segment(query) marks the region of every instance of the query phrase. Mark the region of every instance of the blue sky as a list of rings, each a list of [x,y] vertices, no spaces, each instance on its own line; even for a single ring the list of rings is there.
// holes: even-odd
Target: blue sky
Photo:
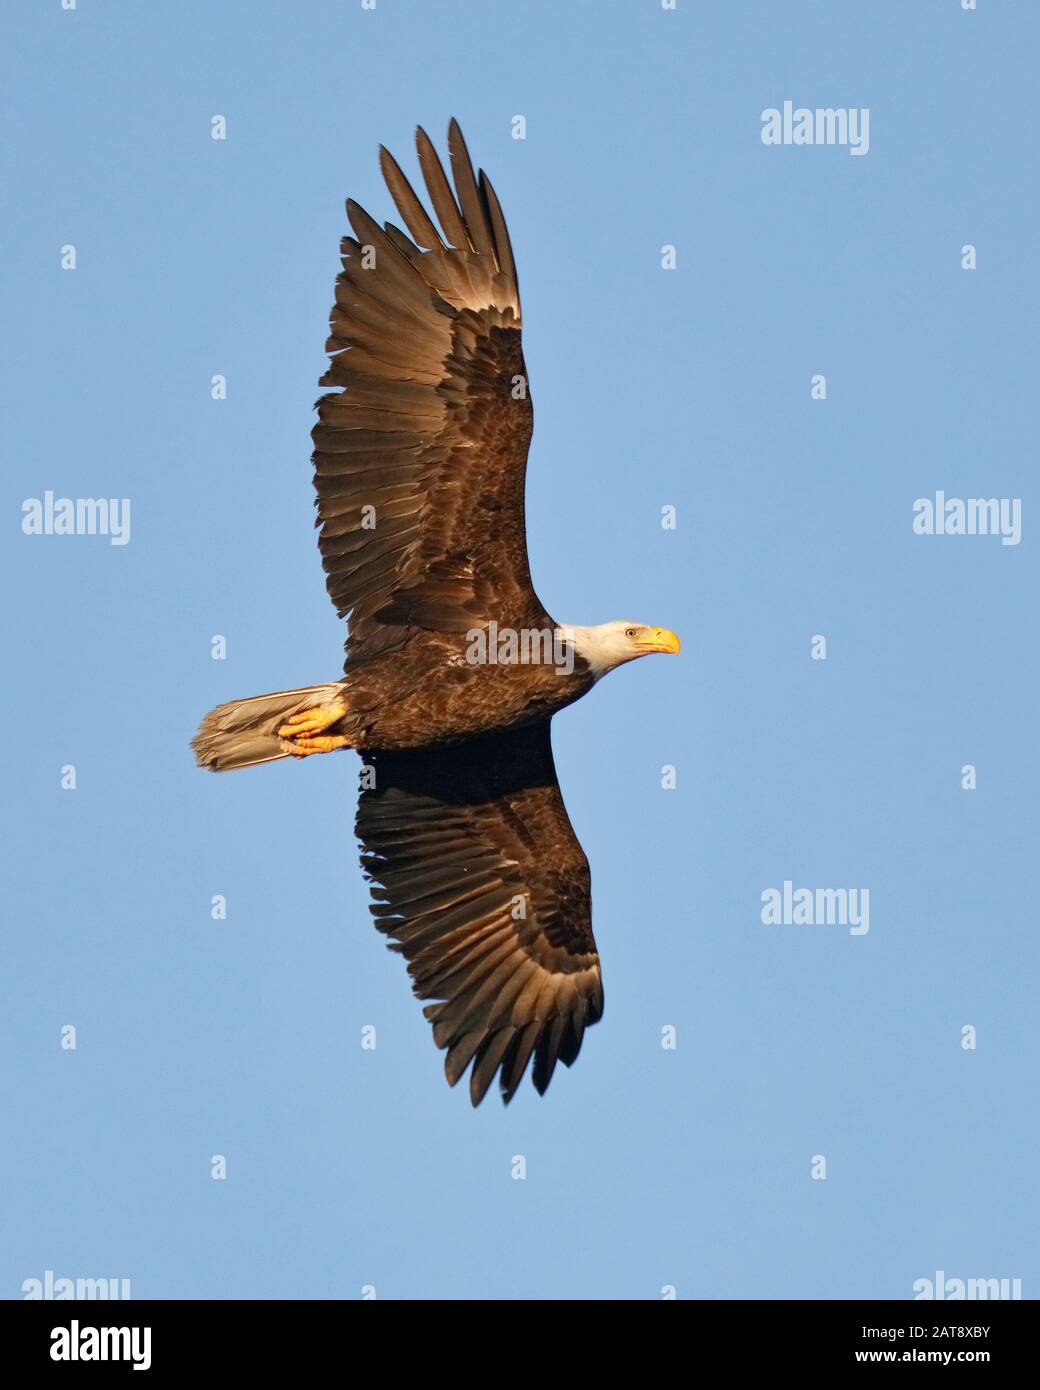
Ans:
[[[460,3],[140,4],[48,1],[6,12],[4,117],[5,645],[9,655],[4,842],[11,855],[3,970],[0,1295],[44,1274],[130,1278],[135,1297],[424,1297],[754,1298],[908,1297],[919,1277],[1010,1277],[1037,1295],[1036,921],[1035,336],[1037,297],[1033,6],[939,0],[858,4]],[[554,722],[557,763],[569,810],[590,859],[608,1006],[577,1061],[540,1100],[527,1082],[509,1109],[450,1090],[402,965],[372,928],[352,836],[357,760],[349,754],[214,778],[194,769],[187,743],[202,713],[224,699],[337,676],[343,632],[325,595],[312,529],[309,435],[347,195],[389,217],[375,154],[384,141],[412,172],[415,123],[442,142],[453,113],[502,197],[519,266],[536,428],[529,473],[529,543],[538,593],[560,621],[645,620],[679,630],[685,651],[620,670]],[[760,112],[785,102],[870,110],[870,150],[763,145]],[[22,502],[44,495],[131,498],[131,541],[22,534]],[[1022,499],[1022,540],[914,535],[912,506],[935,494]],[[870,931],[761,922],[761,892],[783,885],[869,888]]]

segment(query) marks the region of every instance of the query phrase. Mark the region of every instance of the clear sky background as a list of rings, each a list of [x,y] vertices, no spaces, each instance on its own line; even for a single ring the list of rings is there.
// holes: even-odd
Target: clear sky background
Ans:
[[[751,3],[422,3],[412,0],[141,4],[41,0],[5,9],[3,92],[4,646],[8,656],[3,845],[11,857],[3,948],[0,1295],[42,1275],[130,1278],[135,1297],[442,1297],[605,1297],[908,1298],[923,1276],[1021,1278],[1026,1298],[1039,1293],[1036,720],[1036,5],[983,0]],[[390,217],[375,157],[382,141],[414,172],[413,127],[422,122],[440,146],[453,113],[502,198],[519,264],[536,426],[529,473],[529,543],[538,593],[560,621],[632,618],[676,628],[685,650],[624,668],[554,722],[554,747],[569,812],[589,856],[608,1007],[543,1099],[526,1083],[509,1109],[451,1090],[402,966],[372,927],[352,834],[358,760],[350,753],[216,777],[195,770],[187,744],[203,712],[224,699],[337,677],[344,635],[326,596],[313,534],[309,435],[347,195]],[[949,496],[1022,498],[1022,541],[913,535],[912,502],[941,488]],[[131,497],[131,541],[22,535],[22,501],[55,495]],[[784,103],[870,109],[870,149],[763,146],[760,112]],[[797,886],[870,888],[870,931],[761,923],[763,889]],[[809,398],[814,373],[827,375],[827,401]],[[827,661],[809,659],[813,634],[827,637]]]

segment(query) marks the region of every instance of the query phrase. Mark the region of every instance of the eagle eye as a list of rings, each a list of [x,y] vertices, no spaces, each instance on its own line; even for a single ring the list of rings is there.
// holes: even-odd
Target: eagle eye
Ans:
[[[637,628],[632,627],[625,629],[624,635],[628,638],[634,638],[637,632]]]

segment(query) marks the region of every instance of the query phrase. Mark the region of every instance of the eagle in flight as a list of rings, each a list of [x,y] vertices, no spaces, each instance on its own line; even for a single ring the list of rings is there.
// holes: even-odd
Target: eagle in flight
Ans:
[[[569,1066],[603,1010],[602,970],[592,930],[589,865],[564,807],[550,746],[550,719],[611,669],[647,653],[678,653],[679,641],[670,630],[626,620],[591,626],[561,625],[546,613],[532,586],[525,540],[525,471],[533,417],[521,344],[521,310],[513,253],[499,201],[483,170],[476,177],[459,126],[453,119],[447,135],[454,192],[429,137],[417,130],[418,160],[438,227],[389,152],[380,149],[381,170],[405,227],[378,224],[352,199],[345,205],[354,236],[345,236],[327,347],[331,359],[313,433],[320,550],[331,600],[348,627],[344,676],[329,683],[233,701],[207,714],[192,744],[199,765],[218,772],[347,748],[361,752],[365,766],[356,824],[377,927],[403,956],[453,1086],[470,1066],[470,1100],[478,1105],[497,1072],[503,1101],[511,1100],[533,1056],[533,1084],[544,1093],[559,1059]]]

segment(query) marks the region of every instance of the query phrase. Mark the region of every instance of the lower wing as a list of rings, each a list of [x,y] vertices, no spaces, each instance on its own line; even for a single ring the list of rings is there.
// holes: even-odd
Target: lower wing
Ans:
[[[578,1055],[585,1027],[598,1021],[603,1011],[602,976],[591,924],[589,865],[566,814],[552,758],[548,721],[445,747],[365,754],[375,785],[361,793],[356,830],[362,845],[362,864],[373,886],[375,924],[405,957],[417,997],[432,1001],[425,1009],[438,1047],[447,1049],[444,1072],[453,1086],[471,1064],[470,1096],[479,1105],[497,1071],[504,1102],[511,1100],[533,1055],[533,1082],[540,1093],[547,1088],[558,1058],[569,1066]]]

